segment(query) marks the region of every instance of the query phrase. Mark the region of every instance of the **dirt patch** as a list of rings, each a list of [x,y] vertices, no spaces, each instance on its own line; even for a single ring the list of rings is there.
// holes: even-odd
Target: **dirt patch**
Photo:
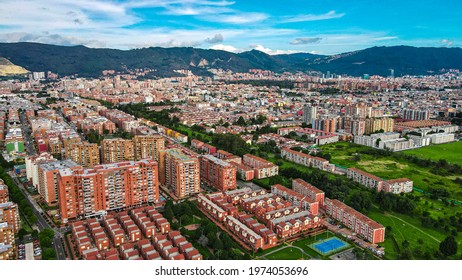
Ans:
[[[184,228],[191,231],[194,230],[198,229],[200,226],[200,224],[193,224],[185,226],[184,227]]]

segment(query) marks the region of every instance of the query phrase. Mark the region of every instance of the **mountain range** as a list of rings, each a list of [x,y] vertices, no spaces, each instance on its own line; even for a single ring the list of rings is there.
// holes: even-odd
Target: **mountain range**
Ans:
[[[237,72],[246,72],[250,69],[262,69],[277,72],[313,71],[328,72],[343,75],[361,76],[365,74],[386,76],[390,75],[390,69],[394,69],[395,76],[437,74],[443,69],[457,69],[462,70],[462,48],[452,48],[414,47],[407,46],[375,47],[362,50],[334,55],[318,55],[306,53],[301,53],[282,55],[271,55],[255,50],[239,53],[234,53],[218,50],[192,48],[188,47],[168,48],[153,47],[140,49],[124,50],[100,48],[96,49],[83,46],[60,46],[26,42],[22,43],[0,43],[0,56],[8,60],[13,64],[34,72],[49,71],[62,75],[77,75],[87,77],[97,77],[101,75],[101,71],[112,69],[118,71],[124,71],[137,68],[145,68],[156,69],[154,75],[162,77],[179,75],[173,70],[188,69],[198,75],[212,75],[207,69],[212,68],[220,68]]]

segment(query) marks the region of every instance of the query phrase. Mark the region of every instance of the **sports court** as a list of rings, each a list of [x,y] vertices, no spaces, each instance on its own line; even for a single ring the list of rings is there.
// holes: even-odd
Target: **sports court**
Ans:
[[[343,241],[336,237],[330,237],[332,238],[325,239],[312,244],[309,246],[317,252],[323,255],[327,255],[336,252],[340,251],[345,248],[349,247],[349,244]]]

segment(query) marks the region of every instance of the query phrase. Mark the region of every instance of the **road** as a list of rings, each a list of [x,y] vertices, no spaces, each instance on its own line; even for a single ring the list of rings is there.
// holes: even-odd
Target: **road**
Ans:
[[[27,124],[28,123],[25,116],[25,112],[21,112],[20,115],[22,127],[23,134],[25,139],[25,145],[27,152],[28,155],[35,155],[36,153],[35,149],[34,144],[31,138],[31,131]]]

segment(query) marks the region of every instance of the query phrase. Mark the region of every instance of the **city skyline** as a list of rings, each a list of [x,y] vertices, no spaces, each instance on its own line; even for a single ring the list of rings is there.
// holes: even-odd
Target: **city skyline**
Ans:
[[[2,5],[0,16],[3,20],[0,26],[0,42],[36,42],[63,45],[84,45],[90,47],[128,49],[156,46],[163,47],[192,47],[240,52],[255,49],[271,54],[284,54],[302,52],[321,54],[336,54],[376,46],[410,45],[420,47],[460,47],[461,37],[453,26],[460,26],[462,20],[456,14],[462,3],[455,1],[421,1],[417,3],[409,1],[391,1],[386,6],[375,2],[355,1],[355,5],[338,1],[292,1],[288,2],[268,1],[253,1],[249,4],[245,1],[209,1],[199,0],[177,1],[164,0],[142,1],[67,1],[49,1],[45,3],[31,0],[19,1],[6,0]]]

